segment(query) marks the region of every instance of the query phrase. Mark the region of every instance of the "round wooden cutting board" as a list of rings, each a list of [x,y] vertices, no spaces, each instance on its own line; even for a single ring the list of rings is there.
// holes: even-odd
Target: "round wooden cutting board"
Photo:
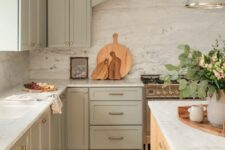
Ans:
[[[113,36],[113,43],[109,44],[108,44],[102,48],[98,54],[97,59],[97,64],[101,63],[102,62],[106,59],[108,59],[110,63],[112,59],[111,55],[110,57],[110,52],[115,52],[116,56],[120,58],[121,62],[121,66],[120,70],[121,76],[122,78],[126,76],[129,72],[132,66],[132,56],[128,48],[125,46],[118,43],[118,34],[115,33]]]

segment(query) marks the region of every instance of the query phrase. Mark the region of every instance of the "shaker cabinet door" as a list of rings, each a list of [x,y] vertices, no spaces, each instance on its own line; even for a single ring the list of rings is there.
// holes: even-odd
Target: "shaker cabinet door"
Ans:
[[[30,21],[30,26],[29,30],[30,29],[29,33],[30,39],[29,37],[30,41],[30,48],[33,49],[37,47],[37,0],[30,0],[30,8],[29,6],[30,12],[29,10],[30,17],[29,15],[30,19],[29,17]]]
[[[70,47],[90,47],[90,43],[91,23],[91,13],[92,11],[91,4],[90,0],[70,0]]]
[[[69,0],[48,0],[48,47],[69,47]]]
[[[50,144],[50,139],[51,137],[50,132],[51,134],[50,130],[51,126],[49,125],[51,125],[50,120],[51,122],[51,118],[50,109],[48,109],[43,116],[42,118],[41,116],[40,125],[40,132],[41,136],[40,134],[41,142],[40,141],[41,145],[41,150],[49,150],[51,149]]]
[[[29,14],[30,9],[29,9],[30,7],[29,0],[21,0],[20,2],[20,4],[21,2],[20,7],[21,5],[20,10],[21,8],[20,13],[21,18],[19,24],[20,28],[19,33],[19,49],[22,50],[29,50],[30,48],[30,39],[29,41],[30,36],[29,33],[30,33],[29,29],[30,23],[30,18],[29,16],[30,12]]]
[[[67,132],[66,133],[67,137],[66,138],[67,140],[66,145],[66,149],[80,149],[78,150],[84,149],[88,149],[88,89],[84,88],[70,88],[69,90],[68,88],[67,99],[67,107],[66,105],[67,111],[67,117],[66,128]]]
[[[37,3],[37,23],[38,21],[37,26],[37,47],[42,48],[46,47],[47,45],[47,32],[46,34],[47,30],[47,7],[46,9],[47,4],[47,0],[38,0]]]
[[[29,132],[28,132],[24,134],[17,142],[10,150],[29,150],[30,148],[29,144],[30,146],[29,142],[30,143],[29,139],[30,141],[29,136]]]
[[[30,129],[30,144],[31,150],[39,150],[40,148],[40,124],[38,120]]]

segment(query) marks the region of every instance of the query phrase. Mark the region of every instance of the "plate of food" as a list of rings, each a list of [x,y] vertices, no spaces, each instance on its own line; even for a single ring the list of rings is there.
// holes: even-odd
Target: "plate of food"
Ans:
[[[49,92],[56,91],[57,89],[55,85],[46,83],[42,83],[30,82],[32,83],[28,83],[24,84],[24,89],[23,89],[24,91],[37,93],[44,92]]]

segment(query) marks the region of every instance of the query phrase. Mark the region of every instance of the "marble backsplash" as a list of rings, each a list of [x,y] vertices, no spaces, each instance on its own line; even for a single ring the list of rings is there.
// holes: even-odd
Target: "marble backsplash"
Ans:
[[[107,0],[107,1],[95,7],[93,11],[92,26],[92,48],[69,48],[65,49],[49,48],[32,51],[30,53],[30,77],[39,79],[46,78],[65,79],[69,78],[70,56],[89,56],[89,73],[92,72],[96,64],[96,57],[99,50],[106,44],[112,42],[112,34],[115,32],[119,33],[119,42],[127,46],[133,54],[133,67],[127,78],[139,78],[140,74],[153,74],[162,73],[164,70],[164,63],[177,63],[177,57],[181,51],[177,49],[177,45],[184,43],[190,44],[193,48],[197,48],[203,51],[207,51],[219,35],[225,38],[225,10],[212,10],[190,9],[184,7],[184,1],[178,0]]]
[[[0,52],[0,91],[3,91],[15,86],[19,84],[21,84],[29,79],[29,52],[27,51],[23,51],[25,52]]]

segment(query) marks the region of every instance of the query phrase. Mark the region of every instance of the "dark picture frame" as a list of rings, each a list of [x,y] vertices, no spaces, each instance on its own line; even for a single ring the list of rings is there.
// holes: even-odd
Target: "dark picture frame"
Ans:
[[[70,79],[88,79],[88,57],[70,57]]]

